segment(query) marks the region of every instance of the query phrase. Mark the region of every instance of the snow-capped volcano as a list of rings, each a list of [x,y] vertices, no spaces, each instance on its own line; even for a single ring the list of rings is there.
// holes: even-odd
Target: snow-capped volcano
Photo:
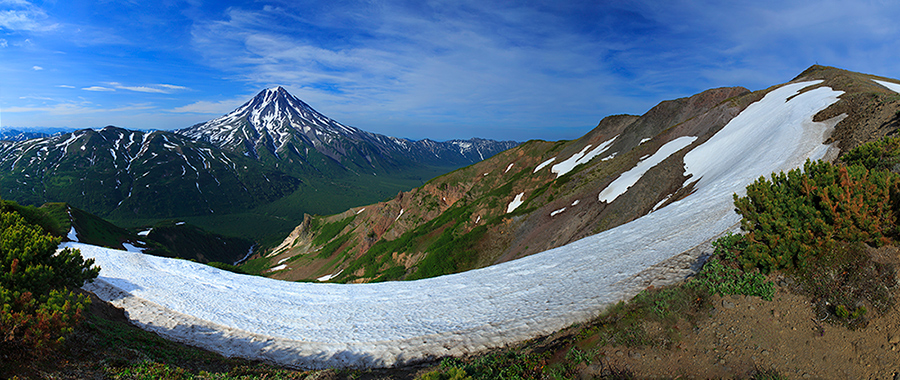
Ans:
[[[181,130],[181,133],[195,139],[208,141],[221,147],[233,150],[243,150],[251,156],[258,157],[259,148],[267,148],[277,156],[286,148],[292,137],[306,137],[301,139],[316,147],[327,145],[340,136],[362,137],[365,133],[353,127],[345,126],[323,115],[279,86],[262,91],[249,101],[230,113],[216,119]]]
[[[342,168],[354,171],[389,171],[412,164],[466,165],[476,162],[518,144],[511,141],[500,142],[479,139],[438,142],[429,140],[413,141],[369,132],[342,124],[320,113],[279,86],[261,91],[252,99],[230,113],[216,119],[184,129],[178,132],[193,139],[207,141],[220,147],[262,160],[273,158],[281,162],[296,164],[309,163],[321,171],[323,165],[339,164]]]

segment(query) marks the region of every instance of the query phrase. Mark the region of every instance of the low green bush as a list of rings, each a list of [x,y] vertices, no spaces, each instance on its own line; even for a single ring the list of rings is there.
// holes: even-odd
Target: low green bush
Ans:
[[[93,259],[84,260],[78,250],[66,249],[56,252],[61,239],[48,235],[40,226],[26,222],[25,218],[13,211],[0,211],[0,340],[3,353],[15,356],[25,354],[39,355],[59,344],[82,318],[81,313],[89,303],[88,298],[72,291],[98,275],[99,268],[93,266]]]
[[[699,288],[711,294],[730,295],[741,295],[756,296],[771,301],[775,291],[774,283],[766,280],[766,276],[754,268],[745,271],[739,268],[736,260],[737,254],[747,247],[742,235],[727,234],[713,242],[715,250],[713,255],[709,258],[700,271],[687,285],[695,288]]]
[[[885,137],[883,139],[863,144],[849,151],[840,158],[848,165],[860,165],[865,167],[870,170],[891,170],[898,164],[900,164],[900,137]]]
[[[860,165],[847,166],[828,163],[807,161],[803,168],[773,175],[771,180],[761,178],[747,187],[747,195],[743,197],[734,196],[737,211],[743,218],[741,222],[746,247],[738,258],[746,270],[756,267],[766,273],[774,269],[803,268],[820,253],[830,249],[839,242],[859,242],[874,246],[887,244],[897,232],[893,207],[900,190],[900,176],[886,171],[870,170]]]

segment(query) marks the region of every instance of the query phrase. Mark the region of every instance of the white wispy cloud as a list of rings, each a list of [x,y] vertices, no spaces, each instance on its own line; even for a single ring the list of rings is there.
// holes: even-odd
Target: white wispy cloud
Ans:
[[[149,86],[130,86],[124,85],[118,82],[109,82],[106,84],[116,89],[118,89],[146,93],[154,93],[169,94],[176,91],[189,90],[189,88],[181,86],[166,84],[160,84]]]
[[[31,68],[35,71],[39,71],[44,70],[44,68],[40,66],[38,66],[36,65]]]
[[[154,86],[165,88],[163,89],[174,90],[172,91],[179,90],[190,90],[190,88],[183,86],[174,85],[168,84],[157,84]]]
[[[48,22],[49,17],[44,10],[26,1],[13,1],[5,0],[0,3],[6,10],[0,11],[0,28],[16,31],[44,32],[56,29],[60,25],[56,23]]]
[[[115,91],[115,89],[106,87],[98,86],[89,86],[91,87],[86,87],[82,88],[82,90],[98,92],[108,92]]]
[[[58,85],[55,87],[64,88],[73,89],[77,87],[69,85],[68,85]]]

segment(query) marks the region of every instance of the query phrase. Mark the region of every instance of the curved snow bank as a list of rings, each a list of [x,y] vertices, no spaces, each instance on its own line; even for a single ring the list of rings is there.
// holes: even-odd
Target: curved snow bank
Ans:
[[[689,173],[700,179],[694,194],[632,222],[559,248],[502,264],[458,274],[416,281],[352,285],[292,283],[230,273],[195,263],[100,248],[77,243],[66,244],[95,259],[102,268],[98,281],[85,287],[126,310],[132,321],[161,335],[226,354],[273,361],[279,364],[310,368],[358,366],[389,366],[421,359],[474,352],[547,334],[594,316],[606,306],[635,294],[648,284],[684,276],[679,265],[693,262],[705,242],[733,226],[740,218],[733,212],[731,193],[740,191],[759,176],[799,166],[808,157],[819,158],[824,152],[823,137],[838,120],[811,123],[813,115],[836,101],[839,93],[823,87],[797,95],[798,91],[817,82],[790,84],[770,93],[685,157]]]

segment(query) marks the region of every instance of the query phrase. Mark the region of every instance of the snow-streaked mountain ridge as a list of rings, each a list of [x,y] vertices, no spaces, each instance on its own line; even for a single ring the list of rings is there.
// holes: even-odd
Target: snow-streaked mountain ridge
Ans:
[[[49,201],[66,201],[99,214],[119,213],[152,216],[174,216],[173,212],[214,213],[274,200],[292,191],[299,181],[242,156],[220,150],[206,143],[194,142],[173,132],[159,131],[147,133],[108,126],[98,131],[85,129],[65,134],[0,144],[0,196],[28,204],[39,204]]]

